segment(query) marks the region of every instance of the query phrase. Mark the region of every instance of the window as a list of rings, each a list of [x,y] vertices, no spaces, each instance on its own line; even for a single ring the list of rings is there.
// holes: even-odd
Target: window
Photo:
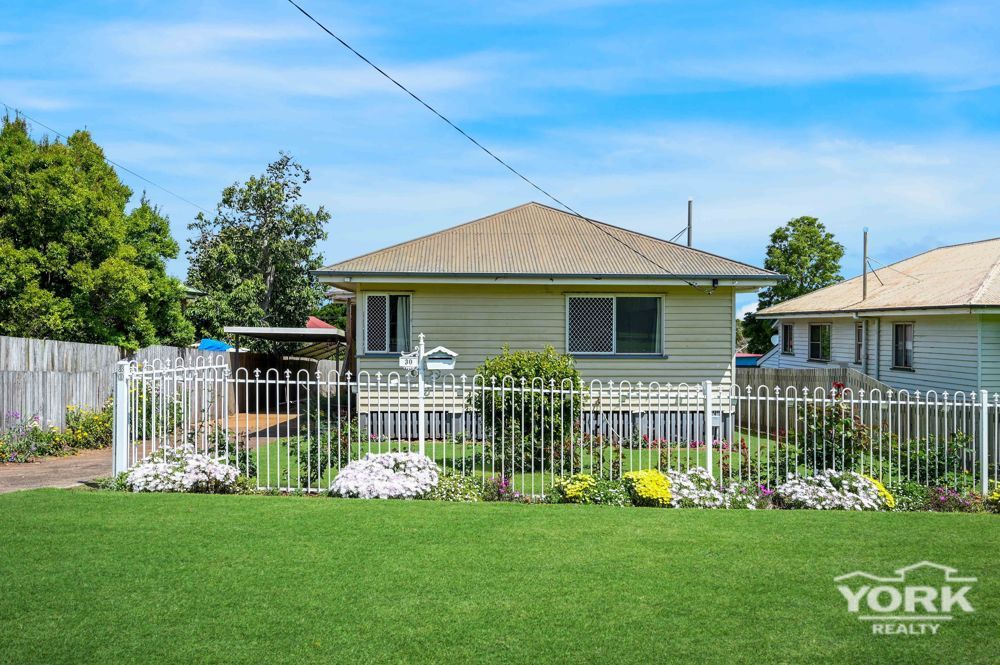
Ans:
[[[810,324],[809,329],[809,360],[822,361],[829,361],[831,358],[831,324]]]
[[[396,353],[409,351],[410,329],[410,296],[393,294],[368,294],[365,300],[365,348],[368,353]]]
[[[907,323],[894,324],[893,331],[893,368],[912,369],[913,365],[913,324]]]
[[[864,323],[856,323],[855,330],[854,355],[854,364],[860,364],[863,362],[864,350]]]
[[[786,355],[794,355],[794,324],[783,324],[781,330],[782,353]]]
[[[575,296],[567,298],[567,347],[570,353],[587,354],[657,354],[661,352],[660,331],[661,325],[661,298],[653,296]]]

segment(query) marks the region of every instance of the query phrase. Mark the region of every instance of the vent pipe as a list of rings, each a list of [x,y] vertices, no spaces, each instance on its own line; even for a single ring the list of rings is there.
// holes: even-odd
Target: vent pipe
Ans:
[[[868,227],[864,227],[863,234],[863,268],[862,291],[862,300],[867,299],[868,285]]]
[[[692,248],[693,242],[692,233],[693,235],[693,199],[688,199],[687,216],[687,246]]]

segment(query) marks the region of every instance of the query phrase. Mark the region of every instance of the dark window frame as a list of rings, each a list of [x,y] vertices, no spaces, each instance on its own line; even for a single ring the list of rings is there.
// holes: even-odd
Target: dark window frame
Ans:
[[[915,344],[914,333],[914,326],[913,322],[897,322],[893,324],[892,341],[892,369],[912,371],[914,367],[914,348]],[[899,332],[901,329],[905,331],[908,330],[908,336],[904,333],[903,340],[899,339]],[[907,340],[909,343],[909,349],[906,348]]]
[[[860,322],[855,324],[854,337],[854,364],[862,365],[863,363],[865,352],[865,328],[864,323]]]
[[[412,308],[413,302],[411,293],[385,292],[369,292],[364,294],[364,355],[386,355],[395,356],[410,351],[412,326]],[[369,336],[370,324],[369,299],[373,297],[385,297],[385,303],[385,343],[384,348],[376,349],[371,348]],[[405,298],[407,303],[406,307],[407,317],[403,331],[395,335],[397,349],[392,349],[394,336],[392,332],[394,311],[392,304],[394,298]],[[394,322],[399,325],[398,321]]]
[[[794,356],[795,352],[794,345],[794,323],[783,323],[781,327],[781,353],[784,355]]]
[[[814,362],[830,362],[832,359],[832,324],[828,323],[809,323],[809,329],[807,359]],[[823,354],[823,343],[822,332],[818,341],[813,340],[813,329],[826,329],[826,354],[824,358]],[[819,355],[814,353],[814,345],[818,345]]]

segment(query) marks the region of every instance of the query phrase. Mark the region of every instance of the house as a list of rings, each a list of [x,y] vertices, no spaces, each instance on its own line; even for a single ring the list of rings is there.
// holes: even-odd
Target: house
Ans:
[[[867,277],[867,296],[864,290],[865,276],[856,277],[759,311],[757,317],[776,320],[778,343],[758,364],[763,367],[810,368],[832,365],[853,367],[896,389],[954,391],[982,390],[1000,391],[1000,238],[941,247],[871,272]]]
[[[781,276],[763,269],[534,203],[530,203],[328,266],[316,273],[322,282],[356,294],[356,370],[362,373],[399,372],[398,354],[413,348],[418,333],[424,333],[430,346],[442,345],[458,353],[455,374],[473,375],[485,358],[498,354],[505,343],[516,349],[542,349],[547,345],[573,355],[585,380],[674,383],[730,382],[735,363],[735,294],[775,284]]]

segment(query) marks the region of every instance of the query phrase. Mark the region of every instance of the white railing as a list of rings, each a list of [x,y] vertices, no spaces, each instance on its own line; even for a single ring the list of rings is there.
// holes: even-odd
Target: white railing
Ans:
[[[508,480],[515,492],[544,495],[557,479],[580,471],[615,480],[628,470],[706,467],[721,482],[779,483],[789,473],[810,473],[823,468],[852,468],[889,482],[912,481],[927,484],[966,484],[973,478],[979,488],[997,478],[997,433],[1000,428],[1000,397],[977,393],[853,393],[849,390],[749,389],[729,386],[616,382],[551,382],[444,375],[429,378],[421,392],[416,379],[399,372],[347,374],[238,369],[234,375],[227,365],[200,361],[193,365],[119,363],[115,395],[115,469],[117,473],[164,449],[190,444],[202,451],[226,457],[260,488],[326,492],[341,466],[368,453],[424,450],[445,472]]]

